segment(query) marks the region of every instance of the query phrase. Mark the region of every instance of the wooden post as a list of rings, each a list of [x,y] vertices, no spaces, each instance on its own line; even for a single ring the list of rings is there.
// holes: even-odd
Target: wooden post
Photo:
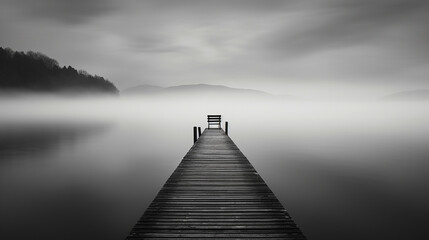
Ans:
[[[198,138],[197,132],[197,128],[195,125],[193,128],[194,141],[194,145],[196,143]]]
[[[198,127],[198,137],[200,137],[202,133],[201,132],[201,127]]]
[[[228,123],[229,122],[225,121],[225,132],[227,136],[228,134]]]

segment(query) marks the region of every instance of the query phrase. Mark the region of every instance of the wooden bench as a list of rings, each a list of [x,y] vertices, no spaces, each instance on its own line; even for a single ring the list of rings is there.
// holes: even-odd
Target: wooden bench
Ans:
[[[211,126],[218,126],[215,128],[221,128],[221,115],[207,115],[208,127],[210,130]]]

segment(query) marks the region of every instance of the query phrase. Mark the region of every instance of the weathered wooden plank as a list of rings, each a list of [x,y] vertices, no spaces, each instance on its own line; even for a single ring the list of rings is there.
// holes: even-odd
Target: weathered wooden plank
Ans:
[[[186,155],[132,230],[128,239],[248,239],[306,239],[272,192],[247,159],[230,138],[220,129],[206,129],[198,140]]]

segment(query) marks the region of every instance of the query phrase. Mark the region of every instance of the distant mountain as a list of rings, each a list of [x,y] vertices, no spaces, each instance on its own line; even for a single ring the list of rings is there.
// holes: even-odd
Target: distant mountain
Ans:
[[[110,94],[118,94],[117,88],[110,82],[102,77],[95,75],[89,75],[86,71],[73,69],[71,66],[65,67],[60,67],[57,61],[43,54],[29,51],[28,53],[14,51],[8,48],[0,48],[0,92],[10,92],[14,93],[18,92],[33,93],[91,94],[95,93]]]
[[[294,97],[285,95],[279,96],[274,95],[261,91],[249,89],[233,88],[221,85],[197,84],[192,84],[190,85],[183,85],[168,87],[162,87],[150,85],[141,85],[134,87],[126,89],[122,91],[122,95],[134,96],[169,97],[174,97],[189,98],[193,97],[210,98],[233,98],[237,99],[247,97],[245,98],[260,99],[287,99],[288,97],[291,99]]]
[[[387,100],[404,101],[429,101],[429,89],[422,89],[418,90],[414,90],[406,91],[399,92],[385,96],[383,99]]]
[[[147,95],[159,93],[161,91],[165,89],[165,88],[158,86],[157,86],[145,84],[143,85],[135,86],[122,91],[121,93],[123,94],[136,95]]]

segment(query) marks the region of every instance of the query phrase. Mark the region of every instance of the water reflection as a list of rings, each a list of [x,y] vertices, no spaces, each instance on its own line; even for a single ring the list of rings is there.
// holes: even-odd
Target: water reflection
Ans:
[[[14,160],[18,158],[23,158],[31,156],[38,155],[57,150],[63,146],[69,146],[80,139],[86,136],[96,134],[104,131],[109,127],[109,123],[83,123],[65,124],[61,123],[47,124],[35,123],[37,124],[27,123],[21,123],[17,124],[11,123],[2,123],[0,126],[0,158],[3,161],[10,160]]]
[[[0,116],[0,239],[121,239],[125,237],[192,144],[192,126],[206,126],[205,115],[220,113],[230,124],[230,135],[287,209],[309,239],[424,239],[429,234],[425,226],[429,220],[429,176],[428,172],[429,110],[426,103],[412,104],[393,103],[322,103],[204,102],[174,101],[156,102],[136,99],[68,101],[61,102],[42,99],[37,101],[0,102],[0,112],[9,114]]]

